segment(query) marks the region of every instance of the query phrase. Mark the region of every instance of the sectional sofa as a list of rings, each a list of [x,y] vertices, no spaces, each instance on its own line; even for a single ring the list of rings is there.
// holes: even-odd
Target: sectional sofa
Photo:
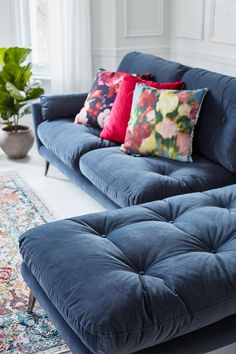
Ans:
[[[31,291],[31,306],[36,298],[49,315],[73,353],[84,354],[172,353],[183,354],[206,353],[236,341],[236,157],[234,145],[236,140],[236,79],[204,70],[188,67],[147,54],[134,52],[126,55],[117,70],[133,73],[151,72],[158,82],[184,81],[187,89],[209,88],[194,135],[193,164],[156,157],[135,157],[121,152],[117,144],[99,138],[100,130],[72,123],[83,104],[87,94],[77,94],[42,97],[41,102],[33,105],[33,115],[39,153],[47,160],[46,170],[51,162],[76,183],[109,209],[119,209],[54,222],[30,230],[20,237],[20,250],[23,258],[22,274]]]

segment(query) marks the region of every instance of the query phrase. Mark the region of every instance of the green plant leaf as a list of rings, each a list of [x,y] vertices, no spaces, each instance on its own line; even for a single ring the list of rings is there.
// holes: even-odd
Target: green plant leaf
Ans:
[[[32,113],[31,112],[31,104],[30,103],[22,105],[18,112],[19,119],[20,118],[24,116],[24,115]]]
[[[32,72],[28,70],[29,66],[22,67],[17,64],[13,63],[13,64],[5,64],[2,70],[2,79],[3,79],[5,83],[10,82],[16,86],[19,90],[24,90],[24,89],[30,78],[32,74]]]
[[[11,48],[0,48],[0,64],[1,62],[0,71],[0,117],[4,120],[8,122],[14,121],[13,116],[21,117],[25,114],[29,112],[29,106],[27,103],[33,99],[38,98],[44,91],[39,82],[34,82],[30,83],[30,79],[32,75],[31,67],[32,67],[31,61],[25,65],[21,65],[27,58],[31,51],[29,48],[23,48],[13,47]]]
[[[2,67],[5,63],[5,54],[7,50],[7,48],[0,48],[0,66]]]
[[[2,80],[6,83],[6,82],[10,82],[14,83],[16,75],[17,75],[18,67],[18,65],[13,63],[14,64],[8,64],[4,65],[4,66],[1,73]]]
[[[0,77],[0,95],[2,92],[6,92],[6,84],[1,82],[1,74]]]
[[[31,49],[27,48],[13,47],[9,48],[5,51],[4,59],[4,63],[6,64],[13,63],[20,64],[24,62],[27,58],[31,52]]]
[[[34,87],[36,88],[32,88],[26,91],[27,99],[27,100],[31,100],[35,99],[39,97],[44,93],[44,89],[40,87]]]
[[[0,97],[0,114],[2,119],[6,120],[10,118],[14,113],[15,111],[15,107],[14,100],[10,95],[9,93],[5,92],[1,92]]]
[[[25,90],[26,93],[27,91],[33,89],[31,88],[36,88],[41,87],[41,82],[38,80],[33,80],[29,83],[31,84],[28,84]]]
[[[23,91],[18,90],[12,83],[8,82],[6,84],[6,88],[7,90],[14,99],[18,101],[24,101],[26,98],[26,93]]]
[[[17,73],[15,80],[15,85],[18,89],[23,90],[24,90],[25,87],[29,80],[32,75],[32,73],[29,69],[31,68],[31,64],[29,64],[23,67],[20,67],[20,68]]]
[[[0,96],[0,106],[14,102],[14,101],[10,94],[6,92],[2,92]]]

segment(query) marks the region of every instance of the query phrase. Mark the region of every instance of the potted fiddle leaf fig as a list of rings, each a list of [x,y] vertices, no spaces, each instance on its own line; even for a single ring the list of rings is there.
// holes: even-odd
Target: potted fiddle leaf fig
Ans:
[[[34,141],[33,131],[27,126],[19,124],[19,120],[26,114],[30,113],[31,101],[37,98],[44,93],[44,89],[40,86],[40,82],[32,79],[32,73],[31,69],[32,65],[27,59],[31,52],[30,48],[11,47],[9,48],[0,48],[0,116],[1,120],[0,139],[0,146],[9,158],[20,158],[25,157],[28,152],[31,148]]]

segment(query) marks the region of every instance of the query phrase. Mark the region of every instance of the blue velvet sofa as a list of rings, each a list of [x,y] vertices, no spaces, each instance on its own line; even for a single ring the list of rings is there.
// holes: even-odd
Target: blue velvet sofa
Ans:
[[[193,164],[154,157],[134,157],[123,153],[115,143],[99,138],[99,130],[81,125],[73,125],[73,119],[83,105],[87,94],[71,94],[55,96],[43,96],[40,103],[33,104],[33,117],[39,153],[49,162],[57,167],[72,180],[107,208],[119,208],[165,198],[170,196],[211,189],[235,183],[236,179],[236,156],[234,147],[236,139],[236,95],[236,78],[218,74],[201,69],[192,68],[147,54],[134,52],[126,55],[118,66],[118,71],[125,71],[138,74],[150,71],[158,82],[182,81],[186,82],[186,89],[194,89],[206,87],[210,89],[204,100],[199,120],[195,129],[193,153]]]
[[[138,73],[151,72],[159,82],[183,80],[187,89],[208,87],[209,91],[205,99],[195,133],[193,163],[184,163],[154,157],[133,157],[120,152],[119,145],[100,139],[98,130],[73,123],[73,118],[83,104],[86,94],[77,94],[42,97],[41,102],[33,105],[33,113],[39,153],[109,209],[118,209],[54,222],[30,230],[20,237],[20,250],[23,259],[22,274],[32,293],[28,312],[32,311],[35,298],[39,301],[74,354],[203,354],[236,341],[236,157],[234,145],[236,140],[236,79],[204,70],[191,68],[150,55],[139,53],[128,53],[117,70]]]

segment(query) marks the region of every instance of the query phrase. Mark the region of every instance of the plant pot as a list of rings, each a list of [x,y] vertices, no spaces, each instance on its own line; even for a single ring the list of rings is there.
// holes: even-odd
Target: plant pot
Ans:
[[[25,157],[33,145],[34,141],[34,136],[32,131],[29,127],[21,125],[18,125],[15,130],[12,130],[8,127],[3,127],[0,131],[0,146],[7,156],[12,159],[16,159]],[[13,129],[15,128],[14,126]]]

